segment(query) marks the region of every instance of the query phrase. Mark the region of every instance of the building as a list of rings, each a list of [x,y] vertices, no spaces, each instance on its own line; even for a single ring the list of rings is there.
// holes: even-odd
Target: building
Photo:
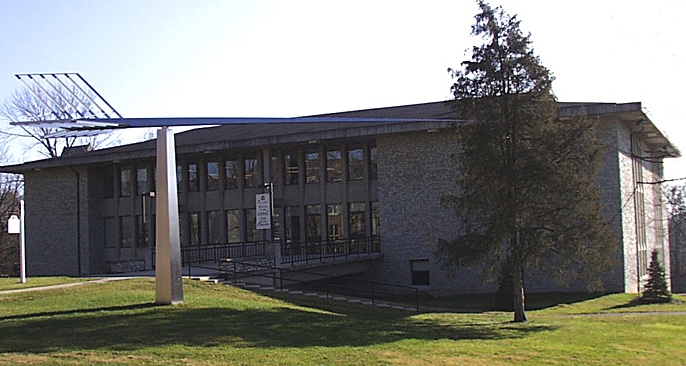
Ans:
[[[451,214],[440,207],[441,197],[455,181],[454,162],[459,151],[453,137],[459,118],[446,102],[430,103],[329,114],[315,117],[358,118],[423,118],[427,121],[405,121],[227,125],[192,130],[176,135],[181,240],[183,248],[215,248],[230,243],[252,243],[278,249],[259,252],[287,265],[299,258],[375,253],[360,276],[376,281],[420,288],[434,294],[451,293],[492,292],[496,284],[483,282],[470,268],[442,268],[434,254],[435,240],[455,235]],[[2,167],[0,171],[25,175],[27,269],[29,275],[80,275],[133,271],[151,268],[154,243],[155,141],[151,141],[67,155],[55,158]],[[640,103],[560,103],[559,119],[584,114],[599,121],[601,139],[607,146],[604,164],[596,180],[605,204],[605,214],[622,245],[616,249],[616,268],[606,270],[605,289],[611,292],[638,292],[641,278],[645,275],[651,250],[659,249],[669,272],[669,245],[665,211],[660,184],[644,184],[662,179],[662,159],[680,154],[644,113]],[[274,194],[273,226],[271,230],[256,230],[255,195],[270,191]],[[527,291],[584,291],[583,284],[573,283],[563,288],[533,273],[527,280]]]

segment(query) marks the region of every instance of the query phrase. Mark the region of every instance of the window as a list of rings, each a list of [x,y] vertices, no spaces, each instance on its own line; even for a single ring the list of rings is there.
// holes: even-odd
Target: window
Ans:
[[[238,189],[238,161],[235,159],[230,159],[225,161],[225,189]]]
[[[218,244],[222,242],[221,227],[221,218],[220,211],[207,211],[207,216],[208,244]]]
[[[281,241],[281,234],[280,229],[281,225],[280,218],[280,213],[278,210],[274,210],[273,214],[272,241],[277,242]]]
[[[258,187],[261,183],[261,179],[259,161],[257,157],[253,156],[246,156],[244,160],[244,183],[246,188],[253,187]]]
[[[238,210],[228,210],[226,215],[227,229],[227,242],[231,243],[241,242],[240,234],[240,230],[239,215]]]
[[[105,241],[104,242],[105,248],[117,248],[117,232],[116,217],[105,217],[104,220]]]
[[[219,189],[219,163],[216,161],[211,161],[206,163],[206,191],[215,191]]]
[[[299,170],[297,154],[290,152],[284,154],[285,185],[295,185],[299,184]]]
[[[375,144],[371,144],[369,148],[369,169],[370,179],[378,179],[378,163],[377,148]]]
[[[412,286],[425,286],[430,284],[429,265],[429,261],[424,259],[420,260],[410,260]]]
[[[350,203],[348,212],[349,218],[349,226],[350,238],[364,238],[366,235],[366,210],[364,202],[356,202],[354,203]]]
[[[270,166],[269,164],[270,172],[270,178],[269,182],[275,184],[279,183],[281,169],[280,168],[279,163],[279,159],[278,154],[277,156],[275,152],[273,152],[270,158]]]
[[[145,247],[149,246],[149,242],[148,227],[147,223],[144,220],[144,216],[140,215],[136,215],[136,247]]]
[[[376,202],[371,202],[371,234],[374,236],[380,235],[379,234],[380,216],[379,203],[375,201]]]
[[[177,192],[181,192],[183,190],[182,183],[183,179],[182,166],[178,165],[177,164],[176,170],[177,188]]]
[[[364,159],[364,153],[362,147],[354,147],[349,149],[347,154],[348,160],[348,180],[352,181],[364,179],[364,166],[365,168]]]
[[[343,164],[342,155],[340,150],[328,150],[326,153],[326,176],[327,182],[338,182],[342,181],[343,175]]]
[[[123,197],[127,197],[131,196],[131,189],[132,189],[131,185],[132,183],[131,170],[127,169],[124,169],[120,171],[120,196]]]
[[[153,166],[152,169],[153,174],[153,178],[151,182],[150,188],[150,192],[156,192],[157,178],[157,171],[156,166]]]
[[[148,172],[147,168],[138,168],[137,171],[137,177],[136,192],[138,196],[141,196],[149,192],[148,185]]]
[[[198,171],[198,165],[195,163],[189,163],[188,166],[187,176],[188,178],[188,191],[191,192],[196,192],[199,190]]]
[[[300,215],[299,208],[294,206],[286,207],[285,228],[285,234],[287,242],[292,242],[296,243],[300,242]]]
[[[321,229],[321,205],[307,205],[306,208],[306,224],[307,242],[319,242],[321,239],[322,230]]]
[[[189,215],[190,245],[200,245],[200,212],[190,212]]]
[[[134,230],[133,223],[133,216],[124,216],[120,218],[120,243],[123,248],[131,247],[133,243],[133,235]]]
[[[184,214],[179,214],[179,236],[181,243],[182,246],[187,245],[185,244],[187,239],[185,238],[187,229],[185,224],[186,220],[186,215]]]
[[[331,204],[327,206],[327,214],[328,236],[328,240],[337,240],[343,238],[343,221],[341,213],[341,204]]]
[[[243,212],[245,213],[246,233],[246,241],[258,241],[259,239],[258,231],[256,227],[256,209],[247,209]]]
[[[112,168],[105,168],[103,175],[103,198],[113,198],[115,194],[115,177],[114,172]]]
[[[320,180],[319,152],[310,151],[305,153],[305,161],[306,179],[306,183],[318,183]]]

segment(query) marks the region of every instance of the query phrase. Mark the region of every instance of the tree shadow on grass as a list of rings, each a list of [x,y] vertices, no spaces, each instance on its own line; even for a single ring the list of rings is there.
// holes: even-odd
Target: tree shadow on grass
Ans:
[[[603,309],[605,310],[622,309],[633,308],[641,306],[650,305],[657,305],[675,303],[679,303],[679,301],[675,299],[667,299],[647,300],[643,298],[639,297],[635,297],[628,302],[624,304],[617,305]]]
[[[407,339],[430,340],[449,340],[478,339],[489,340],[526,337],[530,333],[553,330],[554,327],[525,324],[512,324],[506,321],[453,319],[412,318],[403,313],[397,316],[371,308],[363,315],[357,309],[349,314],[310,311],[286,307],[240,310],[220,307],[194,308],[183,306],[172,307],[143,303],[139,304],[81,310],[5,317],[0,319],[0,353],[15,352],[43,353],[61,350],[93,350],[97,349],[132,350],[165,345],[182,345],[194,347],[213,347],[221,345],[236,347],[319,347],[363,346],[393,342]]]
[[[121,311],[141,309],[153,307],[158,305],[151,303],[142,303],[144,304],[139,304],[120,306],[116,306],[88,309],[79,309],[60,311],[46,312],[42,312],[26,314],[10,315],[11,316],[0,317],[0,322],[8,320],[25,320],[35,318],[70,315],[77,314],[83,314],[104,312]]]

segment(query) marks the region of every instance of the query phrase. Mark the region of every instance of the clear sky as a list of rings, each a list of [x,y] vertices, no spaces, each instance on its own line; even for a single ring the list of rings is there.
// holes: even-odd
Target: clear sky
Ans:
[[[462,0],[391,1],[373,0],[287,0],[213,1],[75,0],[0,0],[0,102],[23,86],[13,75],[17,73],[79,72],[125,117],[180,117],[184,116],[287,117],[446,100],[450,98],[448,67],[456,68],[469,56],[465,51],[481,41],[468,35],[478,9],[474,1]],[[642,102],[652,119],[685,154],[686,148],[686,113],[682,107],[686,77],[686,48],[682,30],[686,4],[683,0],[593,0],[562,1],[506,0],[490,2],[521,18],[523,31],[532,33],[533,49],[555,76],[554,90],[560,101],[589,102]],[[686,177],[684,158],[666,164],[667,178]]]

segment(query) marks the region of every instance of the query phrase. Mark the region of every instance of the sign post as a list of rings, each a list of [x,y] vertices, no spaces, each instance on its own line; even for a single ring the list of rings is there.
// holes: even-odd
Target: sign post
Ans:
[[[24,200],[20,200],[20,213],[18,218],[17,215],[12,215],[8,221],[8,234],[19,234],[19,247],[20,283],[26,283],[25,256],[25,229]]]

